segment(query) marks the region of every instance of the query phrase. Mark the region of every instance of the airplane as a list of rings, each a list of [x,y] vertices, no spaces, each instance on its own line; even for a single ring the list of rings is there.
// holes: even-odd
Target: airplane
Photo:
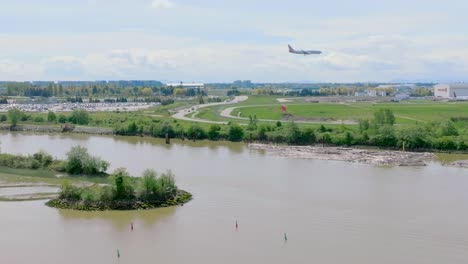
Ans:
[[[320,54],[322,53],[321,51],[309,50],[311,51],[298,50],[294,50],[288,43],[289,52],[295,54],[309,55],[314,54]]]

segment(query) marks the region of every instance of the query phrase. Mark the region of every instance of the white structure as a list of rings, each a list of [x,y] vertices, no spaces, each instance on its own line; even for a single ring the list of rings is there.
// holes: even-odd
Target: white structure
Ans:
[[[460,84],[438,84],[434,86],[434,96],[436,97],[449,98],[453,98],[468,99],[468,84],[462,83],[458,83]]]
[[[377,95],[377,91],[375,90],[367,90],[367,95],[371,97],[376,97]]]
[[[206,86],[202,83],[184,83],[180,82],[182,83],[167,83],[166,86],[171,87],[171,86],[175,88],[179,87],[186,88],[203,88]]]

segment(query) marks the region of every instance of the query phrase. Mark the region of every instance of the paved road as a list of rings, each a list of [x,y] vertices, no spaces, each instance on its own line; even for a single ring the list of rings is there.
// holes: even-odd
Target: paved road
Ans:
[[[193,106],[189,108],[182,109],[175,113],[172,117],[177,119],[196,122],[216,124],[227,124],[229,121],[215,121],[198,118],[194,117],[198,112],[197,110],[201,108],[222,105],[229,105],[238,103],[247,100],[249,96],[237,96],[232,100],[227,102],[213,103],[206,104]],[[231,118],[240,120],[244,121],[248,121],[248,118],[235,116],[231,114],[234,109],[251,107],[264,106],[277,105],[275,104],[265,104],[261,105],[237,106],[225,108],[221,111],[220,116],[227,118]],[[319,120],[315,121],[305,120],[294,120],[295,123],[308,124],[348,124],[353,125],[358,123],[352,120],[321,121]],[[257,119],[258,121],[269,122],[276,122],[279,120],[265,119]],[[192,114],[192,117],[187,116],[188,114]]]
[[[347,124],[352,125],[357,124],[357,122],[352,120],[344,120],[328,121],[324,121],[316,120],[318,121],[302,120],[294,120],[295,123],[308,124]],[[246,106],[230,107],[225,109],[219,114],[223,117],[228,118],[232,118],[242,120],[249,120],[248,118],[235,116],[231,114],[234,109],[241,108],[242,108],[264,106],[277,105],[275,104],[272,104],[268,105],[254,105]],[[257,119],[258,121],[269,122],[276,122],[279,120],[266,119]],[[284,122],[284,120],[280,120],[280,121]]]
[[[226,124],[229,122],[225,121],[214,121],[203,119],[191,117],[186,116],[186,115],[191,114],[198,113],[197,109],[208,107],[222,105],[226,105],[235,104],[244,101],[248,99],[248,96],[236,96],[233,100],[216,103],[211,103],[200,105],[193,106],[188,108],[182,109],[176,112],[172,117],[177,119],[189,121],[206,123],[217,124]]]

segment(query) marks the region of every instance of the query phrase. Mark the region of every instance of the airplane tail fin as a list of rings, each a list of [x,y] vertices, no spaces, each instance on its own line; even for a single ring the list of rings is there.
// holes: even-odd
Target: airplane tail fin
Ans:
[[[289,52],[294,52],[295,51],[288,43]]]

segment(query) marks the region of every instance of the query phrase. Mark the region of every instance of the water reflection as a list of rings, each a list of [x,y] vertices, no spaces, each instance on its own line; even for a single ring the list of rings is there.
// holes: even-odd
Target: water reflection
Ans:
[[[121,232],[128,231],[129,225],[132,222],[147,229],[150,229],[159,223],[170,219],[176,213],[177,207],[168,207],[166,208],[162,208],[151,210],[120,211],[113,211],[93,212],[70,210],[63,210],[65,209],[58,210],[59,214],[63,220],[72,224],[77,221],[87,220],[92,221],[104,221],[110,224],[114,230]]]

